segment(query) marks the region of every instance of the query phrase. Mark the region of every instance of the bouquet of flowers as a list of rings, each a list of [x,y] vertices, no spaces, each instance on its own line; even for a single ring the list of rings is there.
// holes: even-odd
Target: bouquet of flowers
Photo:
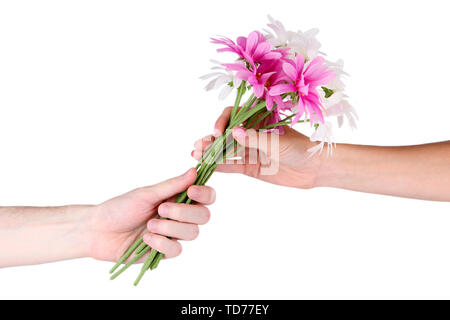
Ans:
[[[342,61],[332,62],[325,59],[323,53],[319,51],[321,45],[316,38],[318,30],[314,29],[304,32],[287,31],[282,24],[269,16],[269,31],[253,31],[246,37],[239,37],[234,41],[226,37],[212,38],[211,42],[220,46],[218,53],[227,52],[234,54],[235,59],[227,63],[214,61],[213,72],[202,77],[202,79],[212,79],[206,86],[207,90],[223,88],[219,96],[222,100],[233,91],[237,94],[227,129],[223,135],[215,140],[203,155],[196,167],[198,173],[194,185],[205,185],[219,164],[236,155],[239,150],[231,136],[231,130],[237,126],[252,128],[258,126],[259,130],[268,130],[283,134],[283,126],[292,126],[298,123],[309,123],[315,130],[310,140],[321,142],[309,150],[312,154],[322,151],[326,142],[330,153],[333,147],[333,138],[329,118],[336,117],[338,124],[342,126],[345,117],[352,128],[356,127],[356,113],[346,99],[342,78],[345,74]],[[150,247],[140,238],[132,245],[111,270],[112,280],[145,255],[150,252],[135,282],[136,286],[145,273],[156,268],[164,255]],[[176,203],[191,203],[185,191],[177,197]],[[120,270],[116,271],[126,260],[127,262]]]

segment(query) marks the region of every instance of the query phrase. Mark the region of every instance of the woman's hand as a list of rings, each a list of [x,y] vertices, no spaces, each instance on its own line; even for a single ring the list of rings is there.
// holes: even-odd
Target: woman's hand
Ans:
[[[97,206],[90,220],[90,232],[92,236],[90,252],[91,257],[101,260],[117,261],[131,244],[147,230],[150,232],[144,235],[144,242],[164,254],[166,258],[171,258],[181,254],[181,245],[178,240],[193,240],[198,236],[199,230],[198,226],[207,223],[211,215],[206,205],[212,204],[215,200],[215,191],[210,187],[192,185],[196,177],[196,169],[191,169],[184,174],[152,186],[137,189],[107,201]],[[176,195],[188,188],[188,195],[196,204],[178,204],[174,202]],[[162,220],[158,217],[163,217],[171,220]],[[146,259],[145,255],[140,262]]]
[[[278,136],[279,140],[278,147],[274,148],[270,143],[258,143],[265,140],[270,141],[272,139],[262,139],[267,133],[235,127],[233,131],[233,136],[237,142],[245,147],[245,152],[240,163],[219,165],[217,170],[224,172],[242,173],[264,181],[280,185],[301,188],[324,187],[331,187],[371,193],[428,200],[445,201],[450,201],[450,141],[412,146],[387,147],[344,144],[337,144],[332,156],[316,154],[312,158],[307,150],[315,145],[307,137],[288,127],[284,127],[285,134]],[[217,120],[213,136],[206,137],[196,142],[195,149],[192,153],[195,159],[199,159],[209,144],[217,137],[221,135],[227,126],[231,112],[231,108],[226,108],[221,116]],[[274,166],[279,169],[273,174],[264,176],[262,168]],[[251,149],[258,151],[256,162],[249,161],[248,155],[252,154]],[[272,135],[277,133],[268,133]]]
[[[231,173],[241,173],[274,184],[307,189],[315,186],[320,165],[320,157],[316,156],[311,157],[307,150],[315,145],[309,139],[309,138],[294,130],[288,127],[284,127],[285,133],[278,136],[279,140],[278,146],[273,143],[262,143],[259,141],[273,141],[270,136],[278,133],[263,133],[253,130],[246,130],[241,127],[235,127],[232,133],[235,140],[241,145],[245,147],[242,159],[232,164],[222,164],[218,166],[217,171]],[[195,142],[195,149],[191,154],[196,160],[200,159],[203,153],[211,143],[225,131],[230,117],[232,108],[228,106],[217,120],[214,129],[214,135],[208,136]],[[274,174],[265,175],[263,168],[272,167],[278,168]],[[258,153],[256,164],[249,161],[249,155]],[[267,139],[259,139],[263,134],[268,135]]]

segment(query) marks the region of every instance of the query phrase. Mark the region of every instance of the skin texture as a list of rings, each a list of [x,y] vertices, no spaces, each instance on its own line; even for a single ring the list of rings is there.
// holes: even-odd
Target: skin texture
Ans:
[[[427,200],[442,201],[450,201],[450,141],[437,143],[413,146],[385,147],[342,144],[338,144],[331,157],[324,152],[311,157],[307,150],[315,145],[309,138],[290,128],[285,126],[285,134],[279,136],[279,147],[276,154],[269,154],[270,147],[260,146],[255,139],[251,139],[247,137],[261,135],[257,131],[240,128],[233,128],[233,136],[239,144],[245,146],[245,155],[251,154],[250,148],[256,149],[259,155],[257,164],[249,164],[246,157],[240,163],[219,165],[217,171],[232,173],[241,173],[274,184],[305,189],[320,187],[331,187],[378,194]],[[223,133],[230,118],[231,108],[226,108],[215,124],[213,136],[208,136],[195,142],[195,150],[191,153],[194,158],[199,159],[205,150],[214,139]],[[279,170],[275,175],[261,175],[261,169],[273,161],[278,161]]]
[[[167,259],[181,254],[181,245],[179,240],[194,240],[199,234],[199,225],[207,223],[210,217],[210,213],[206,206],[215,202],[215,190],[206,186],[191,186],[196,177],[196,169],[190,169],[184,174],[152,186],[139,188],[98,205],[74,206],[40,208],[34,207],[0,207],[0,241],[2,249],[0,255],[0,267],[36,264],[85,257],[90,257],[100,260],[117,261],[130,245],[147,230],[151,231],[145,234],[143,241],[164,254]],[[195,201],[192,205],[174,203],[176,195],[188,188],[188,197]],[[171,220],[156,219],[160,216]],[[140,262],[145,261],[145,255]]]

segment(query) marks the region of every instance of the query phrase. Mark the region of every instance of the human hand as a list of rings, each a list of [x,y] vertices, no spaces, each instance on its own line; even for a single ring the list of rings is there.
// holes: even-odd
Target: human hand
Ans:
[[[309,138],[289,127],[284,127],[285,134],[279,136],[279,148],[274,148],[268,144],[259,143],[261,133],[252,129],[248,130],[241,127],[235,127],[232,133],[235,140],[241,145],[245,147],[243,159],[234,164],[222,164],[218,166],[217,171],[229,173],[240,173],[268,182],[279,185],[307,189],[316,186],[316,182],[321,161],[319,156],[315,156],[311,157],[307,150],[315,145]],[[191,154],[196,160],[200,159],[203,153],[212,142],[224,132],[227,126],[231,115],[232,107],[227,107],[217,120],[214,129],[214,135],[207,136],[195,142],[195,149]],[[275,174],[267,175],[262,174],[262,169],[274,165],[273,161],[278,168]],[[251,154],[250,149],[257,149],[258,155],[256,163],[249,163],[248,155]],[[270,135],[277,133],[264,133]],[[268,136],[267,141],[272,140]],[[256,138],[249,139],[249,136]]]
[[[196,169],[190,169],[184,174],[155,185],[136,189],[130,192],[107,201],[95,207],[89,223],[92,236],[90,250],[90,256],[98,260],[117,261],[131,244],[148,230],[150,231],[144,235],[144,242],[153,248],[163,253],[166,258],[171,258],[180,254],[182,247],[178,240],[193,240],[198,236],[199,230],[198,226],[207,223],[211,215],[206,205],[212,204],[215,200],[215,192],[211,187],[192,185],[196,177]],[[188,196],[197,204],[178,204],[174,202],[178,193],[188,189]],[[171,220],[162,220],[158,217],[163,217]],[[145,255],[139,263],[146,259]]]

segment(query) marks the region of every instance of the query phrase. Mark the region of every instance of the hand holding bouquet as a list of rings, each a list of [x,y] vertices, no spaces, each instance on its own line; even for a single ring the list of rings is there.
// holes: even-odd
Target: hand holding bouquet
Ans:
[[[326,60],[319,52],[320,45],[316,38],[317,30],[302,32],[286,31],[283,25],[269,17],[271,31],[267,31],[265,35],[258,31],[253,31],[246,37],[238,37],[236,41],[223,37],[213,38],[212,42],[220,46],[218,53],[228,52],[234,54],[234,59],[226,63],[214,62],[213,72],[201,78],[211,80],[206,87],[207,90],[223,87],[219,98],[224,98],[235,90],[236,96],[233,107],[226,110],[216,131],[216,138],[198,157],[196,185],[204,185],[220,164],[235,156],[245,145],[245,130],[257,128],[260,133],[269,131],[273,134],[283,134],[296,123],[309,123],[315,130],[310,140],[321,142],[307,150],[311,155],[322,150],[326,142],[330,152],[333,146],[331,124],[327,119],[335,116],[341,126],[346,116],[351,126],[355,128],[355,112],[347,101],[341,76],[345,75],[342,69],[342,62],[333,63]],[[147,258],[135,283],[137,285],[146,271],[155,269],[164,255],[148,246],[141,238],[133,244],[112,269],[112,280],[149,252]],[[177,198],[176,203],[192,203],[186,192],[182,192]],[[241,144],[239,148],[231,135],[232,131]],[[116,271],[119,266],[129,260],[120,270]]]

